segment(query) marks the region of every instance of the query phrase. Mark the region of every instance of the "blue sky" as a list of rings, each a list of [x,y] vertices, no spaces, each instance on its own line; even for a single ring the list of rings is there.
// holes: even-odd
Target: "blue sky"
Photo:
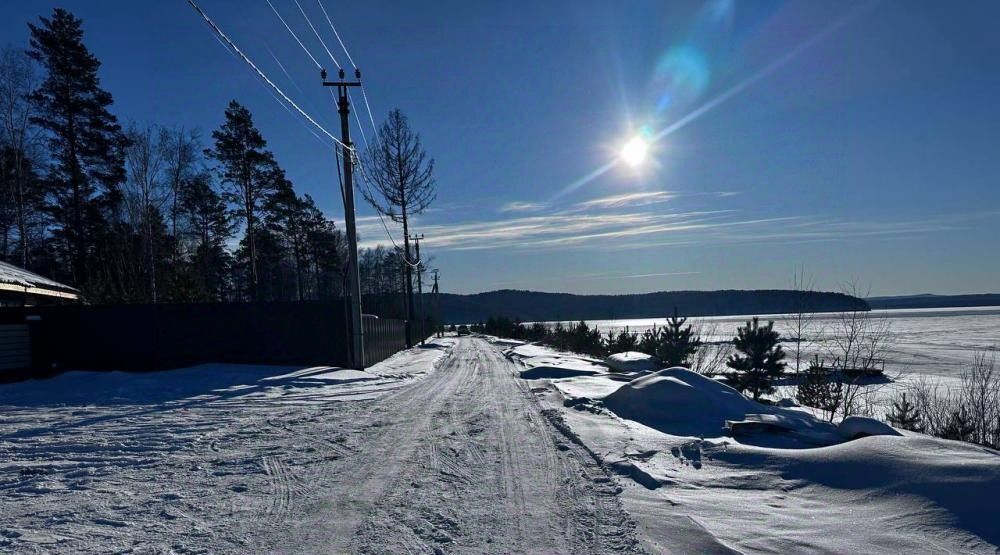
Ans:
[[[362,72],[377,121],[393,106],[404,110],[437,163],[438,201],[413,227],[427,236],[424,252],[432,255],[445,291],[468,292],[507,288],[586,293],[626,293],[658,290],[785,287],[800,264],[827,290],[853,278],[869,285],[873,294],[1000,292],[1000,60],[1000,36],[995,30],[1000,4],[989,0],[956,3],[910,0],[872,2],[684,1],[582,2],[324,2]],[[184,0],[146,2],[65,0],[59,4],[85,20],[86,42],[103,62],[101,76],[121,119],[202,128],[206,136],[220,123],[225,105],[233,97],[250,107],[277,157],[300,192],[310,193],[331,217],[342,219],[331,149],[278,103],[246,66],[227,53]],[[318,70],[278,21],[265,0],[202,0],[200,4],[286,93],[331,131],[337,129],[330,93],[318,85]],[[5,2],[0,43],[25,44],[28,21],[51,11],[51,4],[34,2]],[[271,0],[320,63],[334,67],[292,0]],[[634,134],[662,135],[638,170],[616,162],[621,146]],[[346,63],[315,0],[298,0],[336,57]],[[363,244],[386,243],[385,234],[370,208],[359,205]]]

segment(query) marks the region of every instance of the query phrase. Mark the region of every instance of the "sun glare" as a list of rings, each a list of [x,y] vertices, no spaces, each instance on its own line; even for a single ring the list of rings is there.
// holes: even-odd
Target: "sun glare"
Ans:
[[[646,159],[649,148],[649,144],[646,139],[640,136],[636,136],[631,139],[623,146],[620,154],[623,161],[631,167],[636,168]]]

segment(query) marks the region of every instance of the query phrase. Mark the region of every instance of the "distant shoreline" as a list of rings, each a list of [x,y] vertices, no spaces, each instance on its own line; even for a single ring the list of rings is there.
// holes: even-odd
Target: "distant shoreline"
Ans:
[[[473,294],[440,294],[441,314],[447,323],[468,323],[484,321],[490,317],[501,317],[538,322],[594,320],[656,319],[669,316],[675,307],[680,315],[692,317],[737,316],[750,314],[763,316],[805,312],[839,312],[856,309],[888,310],[985,307],[1000,306],[1000,294],[888,296],[863,299],[832,292],[805,292],[789,290],[666,291],[640,294],[606,295],[583,295],[515,290],[500,290]]]
[[[866,299],[871,309],[900,309],[933,308],[962,308],[1000,306],[1000,294],[937,295],[926,295],[919,295],[883,297],[874,297]]]

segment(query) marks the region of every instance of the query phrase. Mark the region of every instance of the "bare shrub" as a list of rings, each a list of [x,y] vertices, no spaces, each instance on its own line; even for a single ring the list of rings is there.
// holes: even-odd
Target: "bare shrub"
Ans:
[[[959,385],[953,390],[944,387],[940,380],[924,377],[912,383],[907,393],[920,417],[925,433],[935,436],[965,441],[993,448],[1000,448],[1000,374],[997,370],[997,355],[995,350],[976,352],[970,366],[963,372]]]
[[[733,353],[734,348],[731,341],[719,341],[703,339],[717,337],[720,333],[720,325],[716,322],[699,325],[694,332],[697,337],[703,338],[699,348],[692,356],[690,360],[690,370],[705,375],[719,375],[727,371],[726,362]]]
[[[968,424],[971,429],[967,441],[996,448],[1000,446],[1000,373],[996,368],[996,352],[981,351],[976,353],[970,366],[962,375],[959,403],[959,407],[968,419]]]
[[[862,374],[854,371],[884,367],[884,361],[892,340],[890,322],[887,317],[859,307],[840,313],[834,317],[831,325],[830,338],[827,354],[833,362],[833,369],[839,373],[839,379],[842,384],[842,394],[835,412],[843,416],[858,415],[874,415],[877,411],[879,386],[867,383]],[[869,291],[863,290],[857,282],[850,282],[842,288],[843,293],[860,298],[867,298]]]

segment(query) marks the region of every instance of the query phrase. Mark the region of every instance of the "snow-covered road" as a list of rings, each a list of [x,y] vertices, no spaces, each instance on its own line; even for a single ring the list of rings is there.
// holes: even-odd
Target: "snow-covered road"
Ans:
[[[478,338],[451,339],[400,354],[371,369],[370,377],[326,369],[284,369],[218,366],[149,374],[69,373],[50,380],[0,386],[0,549],[21,553],[64,552],[203,553],[207,552],[346,553],[605,553],[637,551],[634,525],[620,507],[616,484],[583,448],[568,440],[546,419],[525,382],[513,376],[515,368],[495,347]]]
[[[546,421],[524,382],[513,377],[514,366],[494,347],[481,339],[460,339],[435,373],[368,406],[350,443],[351,454],[337,461],[337,470],[315,485],[324,493],[314,497],[305,517],[272,547],[294,551],[346,553],[608,553],[634,550],[633,530],[617,499],[614,485],[594,460],[567,441]]]

